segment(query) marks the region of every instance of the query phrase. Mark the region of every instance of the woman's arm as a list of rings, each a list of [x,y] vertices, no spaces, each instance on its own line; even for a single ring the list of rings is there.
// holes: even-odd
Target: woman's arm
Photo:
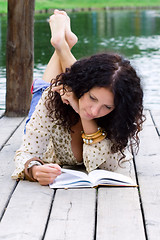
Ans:
[[[43,160],[43,156],[46,152],[49,145],[50,145],[52,128],[53,123],[52,122],[47,115],[47,110],[45,106],[45,99],[47,92],[48,91],[44,92],[32,116],[31,120],[27,123],[26,132],[23,137],[23,141],[21,146],[19,150],[17,150],[15,157],[15,162],[16,168],[12,176],[13,179],[17,179],[19,178],[24,179],[25,175],[24,174],[25,165],[28,160],[33,159],[35,162],[34,158],[40,159]],[[49,165],[45,165],[37,166],[35,167],[39,167],[37,171],[41,170],[44,172],[49,172],[48,180],[47,184],[51,183],[55,178],[55,176],[60,174],[59,167],[55,167],[54,163]],[[33,166],[29,171],[33,177],[37,177],[35,179],[39,181],[44,185],[44,181],[43,183],[41,178],[40,180],[40,175],[37,176],[32,174],[32,170]]]
[[[98,126],[95,120],[87,120],[83,118],[81,118],[82,125],[84,133],[87,134],[92,134],[96,132],[97,132]]]

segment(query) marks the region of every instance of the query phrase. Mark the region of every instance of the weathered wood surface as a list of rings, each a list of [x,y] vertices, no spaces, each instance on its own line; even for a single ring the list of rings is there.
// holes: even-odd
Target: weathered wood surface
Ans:
[[[5,110],[1,110],[0,108],[0,118],[3,117],[3,116],[5,112]]]
[[[25,118],[11,118],[3,116],[4,117],[0,118],[0,150],[3,146],[8,140],[11,136],[16,130],[21,123],[24,119]],[[18,135],[21,136],[22,136],[22,134]],[[19,138],[22,139],[22,137]]]
[[[43,187],[36,183],[32,183],[25,181],[16,182],[9,177],[13,171],[14,167],[13,157],[20,144],[24,123],[20,124],[21,119],[17,122],[15,121],[12,127],[14,133],[10,134],[4,131],[5,139],[10,138],[2,148],[0,152],[0,215],[1,219],[0,228],[0,239],[19,239],[30,240],[43,239],[47,240],[52,239],[60,240],[69,239],[85,239],[89,240],[122,239],[130,240],[134,239],[141,240],[156,240],[160,233],[160,185],[159,162],[160,158],[159,153],[160,145],[160,141],[156,127],[159,129],[156,118],[160,113],[152,113],[152,119],[148,110],[147,113],[147,120],[144,125],[144,128],[140,136],[141,140],[139,153],[135,157],[136,172],[139,188],[111,188],[88,189],[54,190],[47,187]],[[135,177],[134,168],[131,176]]]
[[[25,116],[28,112],[30,105],[31,96],[30,89],[32,83],[33,77],[34,45],[34,31],[33,33],[34,25],[34,6],[35,0],[8,0],[8,23],[7,46],[7,59],[6,70],[7,82],[6,105],[6,116]]]
[[[58,240],[56,239],[62,240],[66,239],[75,240],[75,239],[79,240],[83,239],[84,240],[89,240],[94,239],[95,224],[96,206],[96,189],[71,189],[69,190],[57,190],[53,204],[53,207],[51,213],[49,224],[46,233],[44,240],[49,240]]]
[[[14,169],[14,163],[13,161],[15,152],[19,147],[21,143],[22,137],[22,133],[24,125],[24,123],[20,125],[16,132],[14,132],[17,127],[17,123],[19,124],[22,120],[22,118],[17,119],[13,118],[8,119],[6,122],[9,125],[5,125],[5,121],[2,121],[5,119],[0,119],[0,128],[2,125],[2,129],[0,129],[0,135],[4,140],[9,139],[5,144],[0,152],[0,218],[1,218],[4,211],[6,205],[9,200],[10,196],[16,185],[16,181],[11,180],[11,175]],[[2,131],[5,130],[7,131]]]
[[[96,240],[107,239],[118,240],[116,239],[130,240],[134,240],[136,239],[141,240],[145,240],[145,234],[144,230],[143,221],[137,188],[102,188],[98,190],[98,197],[97,220],[97,236]]]
[[[13,194],[4,216],[1,222],[0,239],[15,240],[21,240],[21,239],[25,240],[34,239],[34,240],[38,239],[42,239],[45,229],[52,200],[53,192],[55,192],[47,187],[38,186],[40,185],[37,183],[32,183],[24,181],[18,184]]]
[[[154,123],[160,137],[160,109],[158,110],[154,109],[153,111],[152,109],[151,115],[153,119]]]
[[[140,135],[141,141],[139,151],[137,156],[135,156],[135,160],[138,178],[139,183],[141,200],[144,213],[145,224],[148,238],[150,240],[156,240],[160,235],[160,140],[149,112],[146,113],[147,120],[144,124],[144,128]],[[155,118],[155,122],[157,121]]]

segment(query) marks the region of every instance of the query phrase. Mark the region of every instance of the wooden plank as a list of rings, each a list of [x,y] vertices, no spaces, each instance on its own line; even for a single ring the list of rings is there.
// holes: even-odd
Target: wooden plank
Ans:
[[[5,111],[0,109],[0,118],[4,115]]]
[[[4,117],[0,118],[0,149],[1,149],[5,142],[8,140],[15,130],[20,124],[23,120],[25,118],[10,118],[3,116]]]
[[[9,140],[4,146],[2,150],[0,152],[0,218],[8,201],[9,197],[15,186],[16,182],[11,179],[11,175],[14,169],[14,163],[13,159],[14,159],[15,152],[19,147],[21,143],[22,135],[23,127],[24,129],[24,122],[16,131]],[[15,123],[14,120],[8,119],[6,118],[7,123],[10,123],[10,127],[8,125],[8,128],[10,128],[10,133],[11,132],[11,128],[15,128],[14,124],[13,123],[13,127],[11,122]],[[21,119],[17,120],[18,122]],[[18,124],[20,122],[16,123]],[[0,126],[2,126],[1,123]],[[7,127],[5,126],[4,126],[5,128]],[[6,131],[8,131],[7,128]],[[8,135],[9,133],[9,132],[7,133]]]
[[[151,111],[152,116],[155,124],[155,126],[157,129],[160,136],[160,110],[159,109],[155,109]]]
[[[134,239],[142,240],[146,240],[144,231],[142,215],[141,213],[139,199],[138,192],[137,188],[101,188],[98,190],[98,194],[97,227],[97,236],[96,240],[107,239],[118,240],[116,239],[131,240],[136,240]]]
[[[121,239],[128,240],[128,235],[130,240],[137,239],[137,235],[139,240],[144,240],[145,238],[143,223],[140,207],[138,192],[136,188],[101,188],[98,192],[98,200],[97,223],[97,240],[104,239],[110,239],[114,240]]]
[[[140,192],[142,201],[142,205],[144,210],[144,214],[147,234],[149,240],[156,240],[158,235],[160,237],[160,171],[160,140],[151,118],[149,112],[147,112],[147,119],[144,125],[144,128],[140,135],[140,146],[138,154],[135,158],[136,167],[137,171],[140,188]]]
[[[49,223],[44,240],[62,240],[66,239],[71,240],[94,240],[95,219],[96,197],[96,189],[70,189],[68,190],[60,189],[56,191],[56,196],[54,201]]]
[[[138,188],[99,188],[98,191],[97,219],[97,236],[96,240],[106,239],[110,239],[114,240],[121,239],[127,240],[137,239],[137,235],[139,240],[145,240],[145,233],[142,214],[139,199]],[[119,169],[118,172],[129,176],[136,182],[135,171],[133,161],[122,164],[122,168]]]
[[[4,216],[1,222],[0,239],[15,240],[33,240],[42,239],[44,233],[47,220],[50,209],[51,204],[54,191],[47,186],[42,186],[38,183],[33,183],[26,181],[21,181],[18,185],[14,193],[8,206]]]
[[[145,110],[144,113],[145,117],[146,115],[146,120],[143,124],[143,128],[149,126],[153,126],[153,122],[151,116],[150,115],[150,111],[149,110]]]

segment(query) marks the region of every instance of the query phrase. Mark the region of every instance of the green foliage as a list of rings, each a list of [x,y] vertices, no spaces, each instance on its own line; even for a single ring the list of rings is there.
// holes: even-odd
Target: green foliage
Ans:
[[[2,13],[6,13],[7,11],[7,0],[0,0],[0,11],[1,15]]]
[[[160,5],[160,0],[140,0],[142,1],[136,0],[36,0],[36,10],[54,8],[70,8],[95,7],[99,8],[103,7],[107,7],[107,6],[111,7],[128,6],[153,6]]]
[[[140,0],[142,1],[136,0],[35,0],[35,8],[36,10],[53,9],[57,8],[60,9],[80,8],[97,7],[95,8],[110,7],[130,6],[160,6],[160,0]],[[0,13],[7,13],[7,2],[10,0],[0,0]]]

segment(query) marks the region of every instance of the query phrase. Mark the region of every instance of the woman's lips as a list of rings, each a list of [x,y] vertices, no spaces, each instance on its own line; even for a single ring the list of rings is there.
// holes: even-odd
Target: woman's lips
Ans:
[[[91,119],[95,118],[86,111],[85,112],[85,116],[86,114],[87,118]]]

